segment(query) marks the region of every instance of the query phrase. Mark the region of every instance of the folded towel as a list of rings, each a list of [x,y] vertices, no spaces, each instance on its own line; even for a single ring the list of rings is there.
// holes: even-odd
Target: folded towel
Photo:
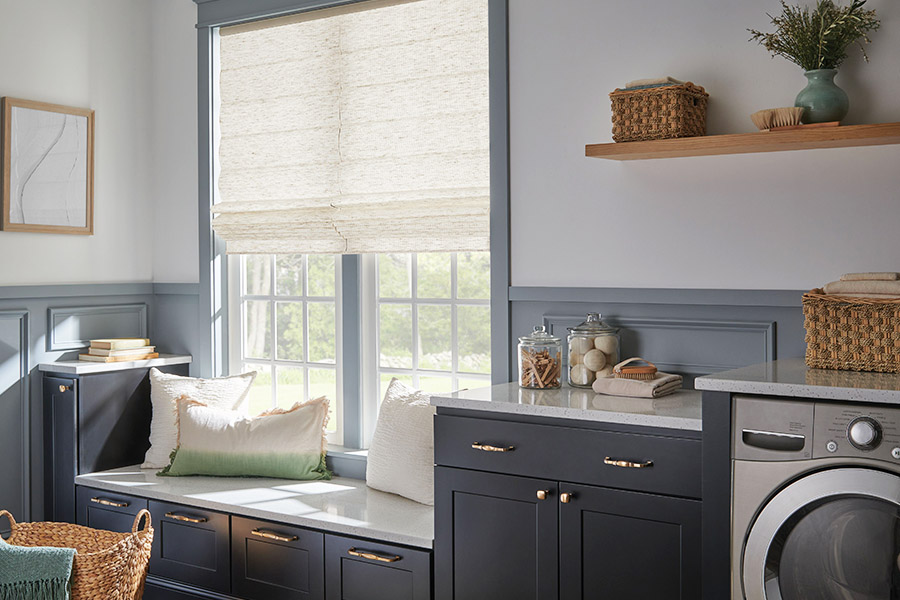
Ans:
[[[0,600],[66,600],[69,594],[73,560],[76,550],[67,548],[37,547],[23,547],[12,545],[0,539]]]
[[[684,82],[674,78],[666,76],[668,77],[640,79],[628,82],[625,87],[625,89],[643,86],[647,86],[661,84],[682,84]]]
[[[865,273],[849,273],[841,276],[840,281],[895,281],[900,280],[900,273],[892,272],[869,272]]]
[[[900,299],[900,295],[894,294],[877,294],[855,293],[834,293],[830,296],[852,299],[862,299],[885,300],[891,300]]]
[[[599,378],[594,381],[592,388],[598,394],[643,398],[658,398],[676,391],[681,388],[683,379],[681,375],[658,372],[655,378],[650,380],[636,380],[611,377]]]
[[[900,295],[900,281],[870,280],[865,281],[837,281],[828,283],[824,287],[825,294],[877,294]]]

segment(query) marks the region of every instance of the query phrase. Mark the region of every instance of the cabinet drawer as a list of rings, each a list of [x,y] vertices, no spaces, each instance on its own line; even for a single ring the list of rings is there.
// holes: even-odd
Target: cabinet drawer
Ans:
[[[303,600],[324,598],[324,535],[319,532],[233,516],[232,520],[233,594],[249,600]]]
[[[701,441],[697,440],[628,433],[623,433],[455,416],[437,415],[435,422],[435,460],[438,465],[599,485],[608,487],[668,494],[700,498]],[[472,448],[475,443],[507,451]],[[605,459],[618,464],[607,464]]]
[[[428,552],[350,538],[325,535],[327,600],[431,600],[431,554]]]
[[[91,528],[117,532],[131,532],[135,516],[143,509],[148,508],[148,503],[146,499],[90,488],[78,486],[76,503],[77,509],[77,523]]]
[[[231,586],[229,524],[228,515],[202,509],[150,500],[148,509],[152,512],[155,534],[150,563],[150,573],[213,591],[228,593]]]

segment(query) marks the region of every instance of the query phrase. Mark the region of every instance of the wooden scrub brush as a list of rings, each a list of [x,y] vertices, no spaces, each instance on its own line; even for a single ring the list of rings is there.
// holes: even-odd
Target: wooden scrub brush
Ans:
[[[638,380],[651,380],[655,378],[658,370],[654,364],[639,357],[634,357],[621,362],[616,365],[613,370],[613,374],[615,378]],[[638,361],[645,364],[635,365],[631,365],[631,363]]]
[[[760,131],[768,131],[779,128],[800,126],[804,108],[802,107],[784,107],[757,111],[751,115],[751,119]]]

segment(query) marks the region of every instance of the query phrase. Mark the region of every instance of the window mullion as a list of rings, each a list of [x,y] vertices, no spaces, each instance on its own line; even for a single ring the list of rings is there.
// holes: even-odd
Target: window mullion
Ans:
[[[418,310],[417,290],[418,278],[418,255],[414,253],[410,255],[411,257],[411,278],[410,285],[411,307],[412,331],[412,353],[413,383],[416,388],[420,387],[418,374],[419,362],[419,343]]]
[[[457,253],[453,252],[451,256],[451,374],[451,389],[458,389],[458,359],[459,355],[458,348],[458,327],[457,290],[458,284]]]
[[[270,273],[270,288],[269,292],[270,296],[268,301],[270,308],[270,349],[269,366],[271,381],[271,394],[270,403],[272,408],[277,407],[277,371],[275,365],[275,360],[277,353],[277,329],[276,331],[277,317],[276,312],[277,308],[277,304],[275,300],[276,288],[276,280],[275,255],[270,255],[269,265]]]

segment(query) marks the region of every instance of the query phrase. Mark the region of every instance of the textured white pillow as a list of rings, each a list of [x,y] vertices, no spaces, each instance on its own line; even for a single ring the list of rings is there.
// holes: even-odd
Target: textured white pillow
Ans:
[[[187,377],[164,373],[153,367],[150,371],[152,415],[150,438],[151,447],[147,451],[144,462],[141,467],[147,469],[158,469],[169,465],[171,452],[176,448],[178,431],[176,421],[177,408],[176,401],[182,396],[186,396],[215,408],[234,410],[239,410],[244,402],[255,377],[255,372],[214,379],[204,379]]]
[[[430,406],[429,395],[409,387],[394,378],[388,388],[380,409],[372,442],[368,452],[366,480],[368,486],[383,491],[400,495],[424,504],[434,505],[434,407]]]

